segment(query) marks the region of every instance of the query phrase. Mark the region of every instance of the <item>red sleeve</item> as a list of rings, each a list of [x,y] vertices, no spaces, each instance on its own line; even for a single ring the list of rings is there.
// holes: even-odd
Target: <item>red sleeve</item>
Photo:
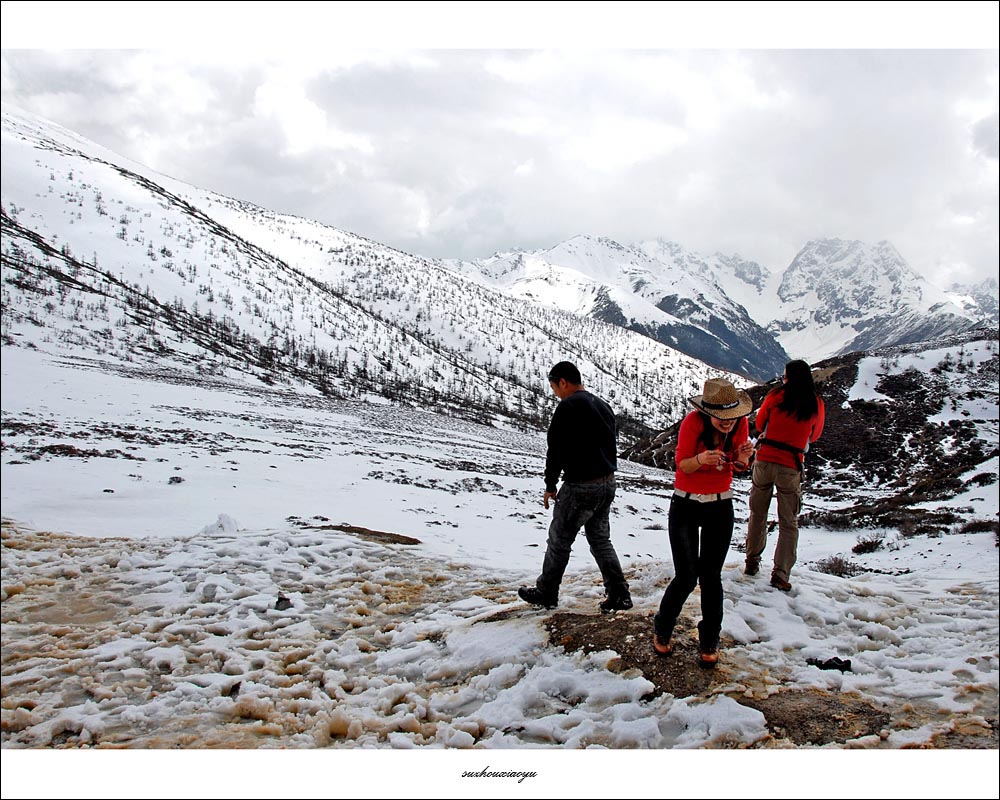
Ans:
[[[772,408],[776,401],[775,396],[777,390],[773,390],[766,395],[762,403],[755,416],[755,426],[759,433],[763,433],[768,421]]]
[[[810,442],[814,442],[819,439],[823,431],[825,420],[825,406],[822,399],[818,396],[817,397],[818,410],[816,418],[810,438]]]
[[[702,431],[698,412],[691,412],[683,419],[678,434],[678,441],[675,453],[675,464],[679,469],[681,461],[695,455],[697,451],[698,438]]]

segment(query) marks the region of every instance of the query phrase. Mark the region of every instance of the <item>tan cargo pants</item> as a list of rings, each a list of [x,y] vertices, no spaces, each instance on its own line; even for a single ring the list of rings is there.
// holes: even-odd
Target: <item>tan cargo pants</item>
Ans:
[[[768,462],[758,461],[754,463],[749,503],[750,513],[746,546],[746,563],[748,567],[759,567],[761,557],[767,542],[767,517],[772,495],[777,489],[778,535],[772,575],[787,581],[791,570],[796,560],[798,535],[798,517],[801,507],[801,473],[793,468]]]

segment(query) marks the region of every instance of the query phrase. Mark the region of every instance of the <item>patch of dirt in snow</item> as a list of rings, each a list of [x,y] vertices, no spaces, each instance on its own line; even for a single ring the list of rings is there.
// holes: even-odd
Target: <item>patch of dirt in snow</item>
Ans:
[[[822,745],[835,742],[839,743],[887,732],[891,718],[889,711],[874,704],[855,694],[829,692],[816,689],[779,691],[765,698],[758,699],[743,697],[733,698],[742,704],[760,711],[764,714],[769,728],[777,739],[788,739],[798,745]]]
[[[931,745],[936,748],[985,749],[1000,749],[1000,729],[998,729],[998,718],[994,716],[983,720],[957,721],[952,730],[934,735],[931,740]]]
[[[364,527],[347,524],[322,524],[316,525],[304,523],[294,517],[288,520],[302,529],[315,531],[334,530],[353,534],[361,538],[370,541],[387,544],[417,545],[421,543],[420,539],[400,534],[374,530]]]
[[[638,671],[656,687],[649,697],[668,694],[678,698],[702,697],[723,694],[763,714],[774,739],[761,746],[817,746],[854,742],[866,746],[877,746],[894,730],[914,729],[940,717],[931,710],[909,703],[890,705],[871,701],[856,693],[844,693],[813,688],[781,688],[775,676],[758,682],[748,676],[758,674],[760,665],[745,663],[738,648],[731,649],[735,643],[723,635],[720,645],[720,661],[714,669],[703,669],[698,662],[698,642],[695,622],[682,614],[675,629],[673,654],[665,657],[657,655],[652,647],[653,613],[620,613],[601,615],[556,612],[545,621],[551,645],[586,653],[613,650],[619,655],[608,662],[608,669],[615,672]],[[956,718],[951,730],[933,735],[928,742],[913,746],[931,748],[997,748],[997,718]]]
[[[567,651],[597,652],[612,650],[620,655],[608,666],[614,671],[622,672],[629,669],[638,669],[656,688],[649,696],[669,694],[679,698],[709,694],[712,687],[729,682],[728,669],[722,662],[714,669],[704,669],[697,664],[698,642],[694,622],[682,616],[678,622],[674,636],[675,651],[668,657],[657,656],[652,646],[653,614],[617,613],[606,615],[593,615],[557,612],[545,621],[552,645],[563,647]],[[728,643],[723,639],[722,648]]]

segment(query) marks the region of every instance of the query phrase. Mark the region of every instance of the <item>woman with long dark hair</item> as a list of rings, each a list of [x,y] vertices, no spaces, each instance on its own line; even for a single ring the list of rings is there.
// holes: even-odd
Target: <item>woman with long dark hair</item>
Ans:
[[[821,436],[825,419],[825,406],[816,391],[810,367],[805,361],[795,360],[786,364],[782,385],[768,393],[756,415],[755,423],[760,435],[757,441],[757,452],[749,503],[750,511],[746,549],[745,575],[757,575],[767,539],[766,522],[772,494],[777,491],[778,526],[779,530],[770,584],[779,590],[788,591],[792,588],[788,578],[796,559],[798,535],[798,517],[801,507],[803,459],[809,445]]]
[[[747,416],[752,410],[752,399],[726,379],[715,378],[705,381],[703,394],[688,399],[695,408],[681,422],[675,455],[676,469],[674,494],[671,499],[668,520],[669,539],[675,574],[666,589],[654,620],[654,651],[664,657],[673,651],[672,634],[682,607],[697,584],[701,586],[702,621],[698,624],[699,644],[699,664],[713,668],[718,660],[718,647],[723,615],[723,594],[721,573],[732,537],[734,518],[731,484],[733,471],[746,470],[752,453],[752,445],[749,441]]]

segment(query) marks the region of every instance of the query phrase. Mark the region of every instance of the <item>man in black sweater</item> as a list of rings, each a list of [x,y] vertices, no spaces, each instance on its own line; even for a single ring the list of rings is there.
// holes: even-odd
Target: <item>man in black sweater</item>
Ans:
[[[592,553],[603,576],[606,596],[599,606],[602,613],[633,608],[629,588],[610,538],[609,512],[617,489],[614,474],[617,467],[616,446],[616,423],[614,413],[606,402],[585,390],[579,370],[572,363],[564,361],[554,365],[548,376],[550,386],[560,401],[551,419],[547,437],[544,506],[547,510],[551,499],[555,504],[542,570],[534,587],[522,587],[517,591],[520,597],[532,604],[551,608],[557,605],[559,587],[570,556],[571,548],[579,530],[583,526]],[[563,478],[562,488],[556,490],[560,474]]]

